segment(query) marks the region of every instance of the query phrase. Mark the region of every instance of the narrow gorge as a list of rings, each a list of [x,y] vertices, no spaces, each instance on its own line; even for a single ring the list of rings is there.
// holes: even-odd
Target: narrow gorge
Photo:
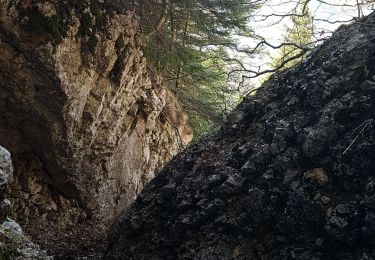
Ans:
[[[234,68],[223,61],[232,59],[226,54],[214,61],[220,53],[232,43],[218,41],[253,33],[252,29],[246,29],[248,18],[245,8],[252,16],[262,1],[179,1],[157,0],[149,2],[124,0],[0,0],[0,259],[35,260],[69,259],[190,260],[346,259],[370,260],[375,258],[375,13],[353,19],[352,23],[341,26],[321,44],[301,46],[292,41],[283,44],[301,48],[294,65],[267,71],[274,72],[258,89],[244,93],[234,92],[233,82],[224,81],[245,66]],[[304,17],[309,1],[297,1]],[[252,55],[260,50],[246,50],[235,45],[235,50]],[[228,115],[229,103],[240,100],[240,104]],[[221,92],[212,94],[212,84],[217,84]],[[193,132],[199,132],[204,137],[193,141]],[[200,84],[200,92],[189,89],[196,84]],[[224,106],[218,99],[229,100]],[[264,72],[247,70],[260,75]]]
[[[274,74],[255,95],[249,95],[230,116],[227,124],[219,131],[192,145],[173,159],[146,187],[129,210],[123,213],[113,226],[109,236],[109,244],[105,259],[163,260],[182,259],[206,260],[289,259],[305,260],[310,259],[375,259],[375,133],[374,129],[375,103],[375,12],[367,17],[347,26],[341,26],[331,38],[313,50],[305,60],[285,72]]]

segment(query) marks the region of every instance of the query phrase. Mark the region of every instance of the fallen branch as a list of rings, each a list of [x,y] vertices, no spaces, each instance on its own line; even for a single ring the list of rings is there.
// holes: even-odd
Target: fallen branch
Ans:
[[[362,123],[362,124],[353,130],[354,132],[358,130],[359,128],[360,130],[359,132],[354,139],[344,151],[342,154],[344,155],[348,150],[352,147],[359,137],[370,124],[372,124],[373,120],[374,119],[369,119],[363,122]]]

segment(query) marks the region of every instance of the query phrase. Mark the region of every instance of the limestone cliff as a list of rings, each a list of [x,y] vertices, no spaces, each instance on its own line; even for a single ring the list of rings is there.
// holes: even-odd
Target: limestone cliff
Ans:
[[[162,86],[162,80],[147,63],[142,52],[142,41],[137,17],[125,7],[119,8],[115,5],[116,1],[44,1],[24,0],[20,1],[0,0],[0,143],[12,153],[15,167],[14,180],[7,197],[13,202],[13,218],[37,231],[39,227],[52,226],[64,227],[92,219],[99,219],[104,226],[129,205],[147,182],[154,177],[155,173],[191,139],[191,130],[186,125],[186,119],[173,95]]]
[[[198,259],[203,260],[224,259],[375,259],[375,133],[374,128],[375,106],[375,13],[353,24],[341,27],[331,38],[315,49],[307,60],[284,72],[274,75],[255,96],[249,96],[231,116],[229,122],[222,130],[187,149],[170,162],[166,168],[144,189],[133,206],[118,219],[110,234],[107,259]]]

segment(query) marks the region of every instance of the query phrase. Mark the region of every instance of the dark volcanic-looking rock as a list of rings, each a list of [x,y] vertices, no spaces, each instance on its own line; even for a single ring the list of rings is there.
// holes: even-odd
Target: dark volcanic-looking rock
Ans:
[[[144,190],[131,208],[120,217],[110,232],[107,259],[284,259],[375,259],[375,133],[374,129],[375,101],[375,13],[356,23],[343,27],[322,45],[313,50],[309,58],[293,68],[273,76],[255,96],[248,97],[239,107],[236,113],[242,113],[242,119],[236,126],[228,125],[220,132],[203,140],[176,157]]]

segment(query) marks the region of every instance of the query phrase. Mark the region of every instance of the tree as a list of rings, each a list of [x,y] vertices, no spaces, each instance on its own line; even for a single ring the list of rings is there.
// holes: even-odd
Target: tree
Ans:
[[[318,43],[328,38],[334,29],[332,26],[351,22],[366,13],[373,0],[348,0],[342,1],[302,0],[298,1],[276,0],[141,0],[136,2],[141,16],[142,26],[147,43],[146,54],[158,70],[165,78],[166,84],[177,96],[190,116],[196,135],[202,132],[205,126],[218,124],[228,102],[252,91],[252,86],[256,86],[253,79],[290,67],[305,57],[311,48]],[[292,19],[292,25],[288,28],[283,42],[278,42],[273,39],[265,38],[253,32],[248,26],[258,22],[263,23],[269,20],[276,24],[288,18]],[[271,66],[267,67],[267,63],[258,65],[254,60],[263,60],[258,56],[270,49],[279,50],[279,54],[273,61]],[[325,16],[323,12],[318,13],[322,5],[336,10],[336,14],[342,13],[343,17],[333,18]],[[249,45],[240,45],[233,36],[246,36],[253,40]],[[234,80],[238,90],[235,98],[231,97],[232,91],[230,87],[234,83],[227,80]],[[343,9],[348,11],[353,16],[345,17]],[[254,13],[262,6],[266,7],[261,13]],[[314,6],[314,14],[310,13],[309,5]],[[267,25],[261,25],[262,30],[268,30]],[[314,33],[312,27],[318,27]]]
[[[227,56],[227,46],[236,44],[233,35],[251,35],[252,33],[247,24],[249,15],[259,6],[246,0],[162,0],[158,1],[142,0],[138,6],[147,46],[145,54],[157,69],[165,78],[165,83],[173,92],[182,104],[188,114],[196,136],[204,132],[210,127],[219,123],[230,91],[226,84],[227,72],[225,60]]]
[[[286,34],[284,38],[284,43],[293,43],[297,45],[283,45],[279,50],[279,55],[273,60],[271,64],[271,68],[278,68],[283,63],[285,63],[282,69],[286,69],[291,67],[297,63],[305,57],[307,53],[301,48],[296,46],[303,46],[306,48],[311,48],[313,44],[313,19],[310,12],[309,8],[305,1],[299,3],[299,6],[295,7],[300,9],[295,12],[298,15],[291,16],[292,26],[286,28]],[[292,57],[299,57],[289,61],[288,60]]]

